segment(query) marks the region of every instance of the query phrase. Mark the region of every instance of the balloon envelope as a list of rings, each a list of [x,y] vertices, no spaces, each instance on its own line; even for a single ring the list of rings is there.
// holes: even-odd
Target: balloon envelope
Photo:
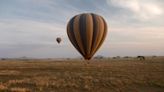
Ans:
[[[59,37],[57,37],[56,40],[59,44],[61,42],[61,38]]]
[[[85,14],[80,14],[75,16],[71,19],[70,20],[67,25],[67,34],[69,38],[69,39],[73,45],[83,57],[87,60],[91,59],[92,57],[100,47],[104,41],[105,38],[107,33],[107,25],[104,19],[100,16],[96,14],[90,13],[83,13]]]

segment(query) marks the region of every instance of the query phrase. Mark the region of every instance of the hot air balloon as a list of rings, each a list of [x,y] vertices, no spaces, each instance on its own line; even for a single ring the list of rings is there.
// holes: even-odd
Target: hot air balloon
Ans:
[[[61,40],[61,39],[62,38],[58,37],[57,36],[56,40],[60,45]]]
[[[85,13],[74,16],[72,19],[71,18],[67,25],[67,34],[69,39],[73,45],[77,50],[84,58],[86,60],[90,60],[96,52],[100,47],[104,41],[107,33],[107,25],[104,19],[100,16],[96,14],[90,13]]]

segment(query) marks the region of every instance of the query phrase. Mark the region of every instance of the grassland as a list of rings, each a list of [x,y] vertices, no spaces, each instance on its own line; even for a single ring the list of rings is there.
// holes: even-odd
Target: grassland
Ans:
[[[157,57],[155,58],[150,58],[143,61],[138,60],[134,59],[111,59],[97,60],[93,60],[87,65],[86,61],[80,60],[28,60],[0,60],[0,92],[164,92],[164,57]]]

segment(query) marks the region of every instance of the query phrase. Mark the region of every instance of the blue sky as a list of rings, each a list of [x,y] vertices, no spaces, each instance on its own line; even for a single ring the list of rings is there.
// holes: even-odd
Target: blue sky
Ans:
[[[164,0],[0,0],[0,57],[21,57],[23,56],[39,58],[59,58],[76,57],[81,56],[74,48],[69,41],[66,32],[66,25],[70,18],[77,14],[90,12],[98,14],[104,17],[108,24],[108,34],[106,40],[102,46],[96,54],[96,55],[113,56],[125,56],[148,55],[164,55],[164,8]],[[55,40],[57,36],[62,37],[63,40],[61,44],[57,44]]]

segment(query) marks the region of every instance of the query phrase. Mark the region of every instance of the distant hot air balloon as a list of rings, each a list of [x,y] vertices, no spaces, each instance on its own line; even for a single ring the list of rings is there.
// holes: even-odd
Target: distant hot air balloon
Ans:
[[[80,14],[75,16],[68,22],[67,27],[67,34],[69,38],[69,39],[73,45],[78,51],[86,60],[90,60],[92,57],[100,47],[104,41],[105,38],[107,33],[107,25],[104,19],[100,16],[96,14],[90,13],[83,13],[85,14]]]
[[[61,40],[61,39],[62,38],[58,37],[57,36],[56,40],[60,45]]]

